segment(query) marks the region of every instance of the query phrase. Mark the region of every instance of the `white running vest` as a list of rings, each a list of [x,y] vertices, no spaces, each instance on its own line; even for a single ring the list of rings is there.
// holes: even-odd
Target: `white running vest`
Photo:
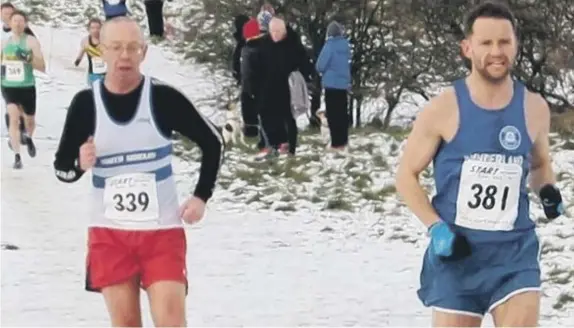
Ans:
[[[90,226],[130,230],[149,230],[166,229],[183,226],[178,214],[179,203],[172,168],[172,142],[163,136],[156,125],[152,111],[150,92],[152,83],[150,78],[146,76],[138,107],[132,120],[126,123],[115,122],[107,113],[102,97],[102,80],[96,81],[93,86],[96,114],[96,124],[94,138],[97,160],[92,170],[93,196]]]
[[[2,42],[9,39],[11,37],[12,33],[11,31],[9,32],[4,32],[2,29],[1,34],[2,32],[2,36],[1,38]]]

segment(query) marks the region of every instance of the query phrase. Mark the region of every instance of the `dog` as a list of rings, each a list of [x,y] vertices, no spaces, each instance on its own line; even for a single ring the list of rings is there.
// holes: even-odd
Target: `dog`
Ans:
[[[222,128],[222,133],[224,141],[226,145],[237,145],[239,141],[241,145],[247,146],[244,138],[243,129],[243,124],[241,116],[236,104],[231,103],[227,105],[226,116],[225,122]]]
[[[324,109],[320,109],[316,114],[320,121],[320,131],[321,137],[323,141],[326,145],[328,147],[330,147],[331,141],[330,132],[328,122],[326,115],[326,111]]]

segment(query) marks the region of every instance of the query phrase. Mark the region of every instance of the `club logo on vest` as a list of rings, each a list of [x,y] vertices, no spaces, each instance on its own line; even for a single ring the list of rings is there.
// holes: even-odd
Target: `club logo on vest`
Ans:
[[[503,127],[500,131],[499,136],[499,141],[502,147],[508,150],[516,150],[520,146],[521,142],[521,136],[520,132],[516,127],[511,125],[508,125]]]

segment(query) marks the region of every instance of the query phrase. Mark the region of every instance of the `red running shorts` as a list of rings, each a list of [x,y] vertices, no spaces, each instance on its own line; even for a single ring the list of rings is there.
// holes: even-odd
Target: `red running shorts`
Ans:
[[[86,283],[86,290],[98,292],[105,287],[122,283],[136,276],[140,276],[141,286],[145,289],[155,282],[162,281],[176,281],[181,282],[187,286],[186,269],[186,252],[187,248],[185,232],[183,228],[143,231],[133,231],[107,228],[93,227],[88,230],[88,245]]]

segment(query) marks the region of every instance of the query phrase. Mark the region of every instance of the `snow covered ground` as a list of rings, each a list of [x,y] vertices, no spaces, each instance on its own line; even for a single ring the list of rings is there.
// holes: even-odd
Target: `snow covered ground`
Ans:
[[[294,206],[294,211],[281,211],[276,208],[261,206],[266,200],[248,203],[242,194],[259,193],[264,186],[254,187],[242,179],[219,187],[203,222],[188,229],[190,294],[188,298],[188,324],[196,326],[281,326],[307,325],[322,326],[428,326],[430,314],[416,298],[421,256],[427,241],[419,224],[391,193],[384,198],[378,210],[374,210],[371,203],[360,203],[352,211],[330,211],[312,201],[282,200]],[[38,138],[38,158],[24,158],[24,171],[11,170],[12,157],[3,138],[1,143],[1,242],[18,246],[19,250],[1,250],[1,326],[108,326],[107,316],[101,296],[83,291],[86,209],[89,186],[87,177],[72,185],[60,183],[54,177],[51,164],[70,98],[86,83],[84,73],[71,68],[83,31],[75,29],[55,29],[33,26],[41,41],[48,60],[49,72],[39,80]],[[544,289],[542,324],[546,326],[574,326],[574,219],[562,218],[551,223],[540,221],[539,232],[543,239]],[[375,172],[374,184],[389,185],[402,141],[376,133],[367,138],[354,135],[353,144],[386,156],[386,173],[373,165],[365,166],[373,158],[355,158],[351,169],[349,160],[328,157],[314,164],[316,171],[309,182],[297,184],[302,188],[321,180],[325,169],[329,169],[331,188],[342,188],[336,183],[347,180],[349,171]],[[186,65],[172,61],[173,56],[153,46],[142,69],[179,87],[193,100],[205,99],[215,92],[219,84],[202,67]],[[567,204],[572,204],[574,189],[574,150],[560,150],[562,141],[556,141],[553,155],[558,172],[563,175],[560,185],[565,192]],[[180,160],[176,167],[181,195],[188,194],[197,177],[197,162]],[[249,165],[235,160],[240,155],[234,150],[221,175],[228,180],[238,171],[232,165]],[[199,108],[211,118],[216,112],[212,106],[204,105]],[[533,218],[542,217],[539,205],[533,203]],[[303,145],[302,153],[315,151],[310,145]],[[294,184],[278,176],[279,183]],[[275,196],[267,203],[282,201]],[[152,325],[148,317],[145,325]]]

